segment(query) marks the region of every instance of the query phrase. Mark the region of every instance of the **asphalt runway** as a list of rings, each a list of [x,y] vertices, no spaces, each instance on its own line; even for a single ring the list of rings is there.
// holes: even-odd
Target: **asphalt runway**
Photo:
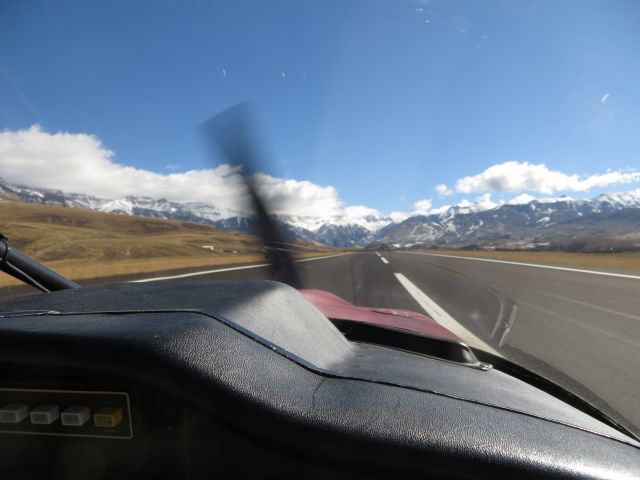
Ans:
[[[456,333],[473,346],[493,348],[503,355],[569,388],[627,425],[633,423],[635,432],[640,432],[640,277],[610,273],[602,275],[580,270],[540,268],[525,265],[404,252],[369,252],[343,255],[298,263],[304,287],[328,290],[357,305],[408,309],[427,314],[439,321],[455,321],[460,327]],[[269,274],[268,268],[249,268],[178,278],[185,281],[223,279],[267,279]],[[410,292],[396,274],[402,275],[414,288]],[[441,318],[432,310],[439,307],[450,320]],[[432,302],[426,303],[420,292]]]
[[[452,330],[472,346],[490,349],[563,385],[600,408],[640,435],[640,277],[610,273],[599,274],[587,271],[558,268],[541,268],[531,265],[405,252],[362,252],[297,262],[304,287],[327,290],[357,305],[408,309],[427,314]],[[270,278],[267,266],[219,268],[204,274],[193,272],[180,273],[171,281],[195,281]]]

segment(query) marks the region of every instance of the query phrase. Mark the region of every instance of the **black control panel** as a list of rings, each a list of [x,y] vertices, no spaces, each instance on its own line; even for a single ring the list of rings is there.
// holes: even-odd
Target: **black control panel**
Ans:
[[[40,389],[0,388],[0,434],[22,434],[68,436],[78,436],[100,438],[131,439],[133,435],[129,395],[125,392]]]

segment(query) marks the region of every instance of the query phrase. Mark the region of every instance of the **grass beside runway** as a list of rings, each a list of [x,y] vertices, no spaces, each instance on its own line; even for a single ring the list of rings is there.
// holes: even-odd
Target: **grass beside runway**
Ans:
[[[546,265],[612,271],[640,272],[640,252],[616,253],[579,253],[557,252],[513,251],[467,250],[428,249],[426,250],[410,250],[415,252],[499,260]]]
[[[65,276],[77,281],[198,268],[222,267],[234,265],[266,262],[260,241],[256,236],[222,231],[205,225],[185,222],[98,212],[81,209],[0,200],[0,232],[4,233],[17,248]],[[299,251],[294,258],[305,258],[329,255],[343,251],[310,244],[296,244],[291,247]],[[0,288],[16,286],[21,283],[8,275],[0,274]]]

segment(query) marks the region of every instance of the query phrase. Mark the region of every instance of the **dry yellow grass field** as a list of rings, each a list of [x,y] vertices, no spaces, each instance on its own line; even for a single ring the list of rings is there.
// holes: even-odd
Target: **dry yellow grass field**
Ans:
[[[466,250],[449,250],[439,249],[424,251],[428,253],[494,259],[519,262],[593,269],[608,270],[619,270],[640,272],[640,252],[618,253],[576,253],[554,252],[512,251]]]
[[[225,232],[200,224],[97,212],[81,209],[32,204],[10,201],[0,201],[0,232],[6,235],[14,246],[51,268],[72,279],[77,280],[205,266],[225,265],[265,261],[265,257],[259,241],[255,236]],[[329,249],[305,244],[303,257],[325,255],[333,251]],[[0,287],[20,284],[17,280],[0,273]],[[213,246],[213,252],[202,247]]]

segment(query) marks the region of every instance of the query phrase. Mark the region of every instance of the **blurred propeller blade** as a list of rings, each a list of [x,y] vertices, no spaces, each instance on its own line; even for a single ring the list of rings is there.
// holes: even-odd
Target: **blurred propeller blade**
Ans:
[[[243,172],[242,176],[251,201],[251,207],[256,220],[259,234],[266,252],[266,256],[270,264],[273,279],[290,285],[296,288],[301,288],[300,278],[286,242],[284,236],[270,212],[266,203],[258,191],[256,177],[261,158],[257,132],[248,104],[241,103],[219,113],[202,124],[199,130],[206,144],[213,154],[214,149],[221,151],[228,163],[241,166]]]

